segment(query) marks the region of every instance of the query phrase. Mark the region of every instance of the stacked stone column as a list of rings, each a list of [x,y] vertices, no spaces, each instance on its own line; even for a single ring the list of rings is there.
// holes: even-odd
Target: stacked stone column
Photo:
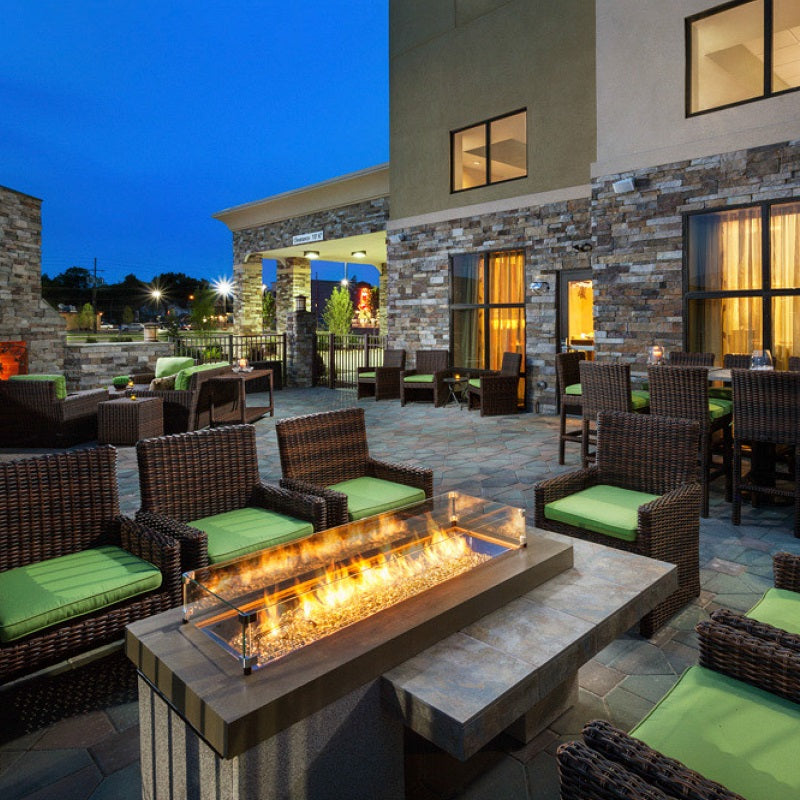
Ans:
[[[287,344],[287,385],[291,387],[310,387],[314,385],[314,362],[316,355],[316,318],[313,312],[305,311],[291,311],[285,318],[285,328]]]
[[[287,314],[294,312],[295,304],[295,298],[299,295],[306,296],[310,305],[311,291],[311,272],[309,259],[292,257],[277,261],[276,294],[276,328],[278,332],[287,332]]]
[[[257,334],[262,332],[262,262],[260,256],[255,259],[245,263],[235,264],[233,268],[233,277],[236,288],[233,301],[234,315],[237,333],[244,334]]]

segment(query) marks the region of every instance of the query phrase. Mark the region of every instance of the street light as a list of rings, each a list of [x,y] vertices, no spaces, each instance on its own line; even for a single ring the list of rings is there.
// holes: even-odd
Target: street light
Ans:
[[[227,303],[228,297],[232,295],[234,285],[232,281],[226,278],[218,278],[213,284],[216,293],[224,298],[224,311],[225,321],[227,324]]]
[[[159,288],[155,288],[151,290],[151,297],[152,297],[156,307],[157,317],[160,316],[160,310],[161,300],[163,296],[163,292]]]

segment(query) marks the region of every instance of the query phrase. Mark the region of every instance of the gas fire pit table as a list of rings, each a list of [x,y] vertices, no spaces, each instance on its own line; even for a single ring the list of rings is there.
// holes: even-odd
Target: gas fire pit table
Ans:
[[[261,798],[276,797],[401,799],[404,795],[404,725],[458,758],[467,759],[503,730],[527,742],[575,701],[578,668],[672,592],[678,584],[674,565],[526,527],[522,510],[452,492],[401,511],[380,515],[185,576],[183,607],[129,625],[125,650],[139,670],[141,760],[143,797]],[[354,619],[350,602],[353,582],[359,585]]]

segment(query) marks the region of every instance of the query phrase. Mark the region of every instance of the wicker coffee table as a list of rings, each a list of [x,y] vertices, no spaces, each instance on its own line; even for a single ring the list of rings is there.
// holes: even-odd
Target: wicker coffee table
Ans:
[[[127,397],[99,403],[98,409],[98,440],[100,444],[134,445],[141,439],[163,435],[163,406],[161,398],[144,398],[133,400]]]

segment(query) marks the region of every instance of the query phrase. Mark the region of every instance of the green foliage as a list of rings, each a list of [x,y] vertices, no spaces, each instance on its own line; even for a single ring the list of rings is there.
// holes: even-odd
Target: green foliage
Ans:
[[[112,378],[112,384],[115,388],[120,389],[124,389],[127,385],[131,377],[126,375],[127,376],[116,376]]]
[[[276,316],[276,309],[275,296],[268,290],[264,290],[262,298],[262,329],[271,331],[275,330]]]
[[[122,315],[122,324],[129,324],[133,322],[135,318],[134,313],[130,306],[125,306]]]
[[[175,340],[179,338],[179,334],[180,326],[178,320],[173,313],[168,317],[164,326],[166,330],[166,335],[169,340]]]
[[[350,333],[354,309],[348,288],[340,285],[334,289],[326,304],[323,314],[323,321],[327,329],[337,336],[344,336]]]
[[[95,324],[95,312],[91,303],[85,303],[78,314],[78,325],[81,330],[94,330]]]
[[[191,326],[193,330],[210,330],[214,328],[216,324],[215,314],[214,313],[215,295],[210,289],[204,288],[195,296],[190,313]]]
[[[203,352],[203,357],[202,359],[203,363],[218,361],[222,359],[222,351],[220,346],[216,345],[209,345],[204,347]]]

